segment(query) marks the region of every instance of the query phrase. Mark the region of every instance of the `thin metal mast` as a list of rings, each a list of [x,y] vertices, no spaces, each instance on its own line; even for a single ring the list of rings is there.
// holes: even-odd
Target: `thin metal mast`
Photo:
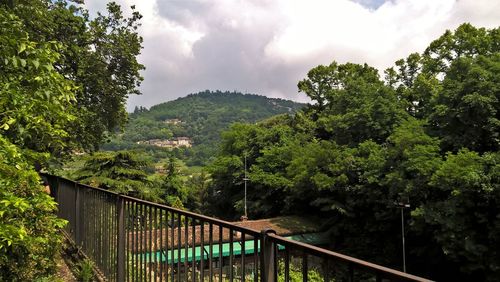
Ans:
[[[247,177],[247,157],[245,152],[244,160],[245,164],[244,179],[244,215],[246,219],[247,217],[247,181],[249,180]]]

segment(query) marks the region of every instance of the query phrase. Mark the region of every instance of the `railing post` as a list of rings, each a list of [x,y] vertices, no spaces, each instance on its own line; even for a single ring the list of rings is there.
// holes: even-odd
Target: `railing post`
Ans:
[[[125,201],[122,196],[118,195],[117,198],[117,232],[118,230],[117,239],[118,243],[117,250],[117,281],[125,281],[125,263],[126,265],[125,256],[126,247],[125,244],[125,239],[126,235],[125,230]]]
[[[261,280],[264,282],[276,282],[276,275],[277,271],[276,264],[275,244],[270,241],[268,234],[273,233],[271,234],[276,234],[275,230],[269,229],[265,229],[261,231],[262,236],[261,243]]]

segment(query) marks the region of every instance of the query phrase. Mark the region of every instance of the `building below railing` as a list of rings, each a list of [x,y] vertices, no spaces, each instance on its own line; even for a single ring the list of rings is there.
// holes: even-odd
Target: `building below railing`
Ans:
[[[374,264],[277,235],[271,230],[257,231],[225,221],[103,190],[51,175],[44,175],[49,181],[51,192],[59,206],[58,215],[69,222],[64,230],[78,248],[94,262],[107,281],[234,281],[405,281],[431,281],[426,279]]]

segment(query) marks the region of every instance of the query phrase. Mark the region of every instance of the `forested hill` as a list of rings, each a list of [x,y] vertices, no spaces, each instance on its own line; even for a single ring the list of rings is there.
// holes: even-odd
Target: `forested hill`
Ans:
[[[188,163],[195,164],[202,164],[215,153],[221,131],[227,129],[231,123],[237,122],[252,123],[268,118],[275,115],[288,113],[292,114],[305,105],[291,101],[250,94],[243,94],[238,92],[206,91],[197,93],[153,106],[149,109],[137,106],[132,114],[123,134],[120,134],[109,143],[104,145],[103,149],[113,150],[118,149],[128,149],[139,146],[135,143],[140,141],[156,139],[170,139],[176,137],[189,137],[193,142],[193,148],[181,153],[186,156]],[[169,120],[179,120],[178,124],[168,123]]]

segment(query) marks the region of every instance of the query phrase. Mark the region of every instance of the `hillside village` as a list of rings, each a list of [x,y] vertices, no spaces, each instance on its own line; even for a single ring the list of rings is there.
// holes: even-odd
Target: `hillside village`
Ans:
[[[192,147],[192,140],[188,137],[176,137],[171,140],[167,139],[154,139],[136,142],[137,144],[150,145],[165,148],[174,148],[185,147],[189,148]]]

